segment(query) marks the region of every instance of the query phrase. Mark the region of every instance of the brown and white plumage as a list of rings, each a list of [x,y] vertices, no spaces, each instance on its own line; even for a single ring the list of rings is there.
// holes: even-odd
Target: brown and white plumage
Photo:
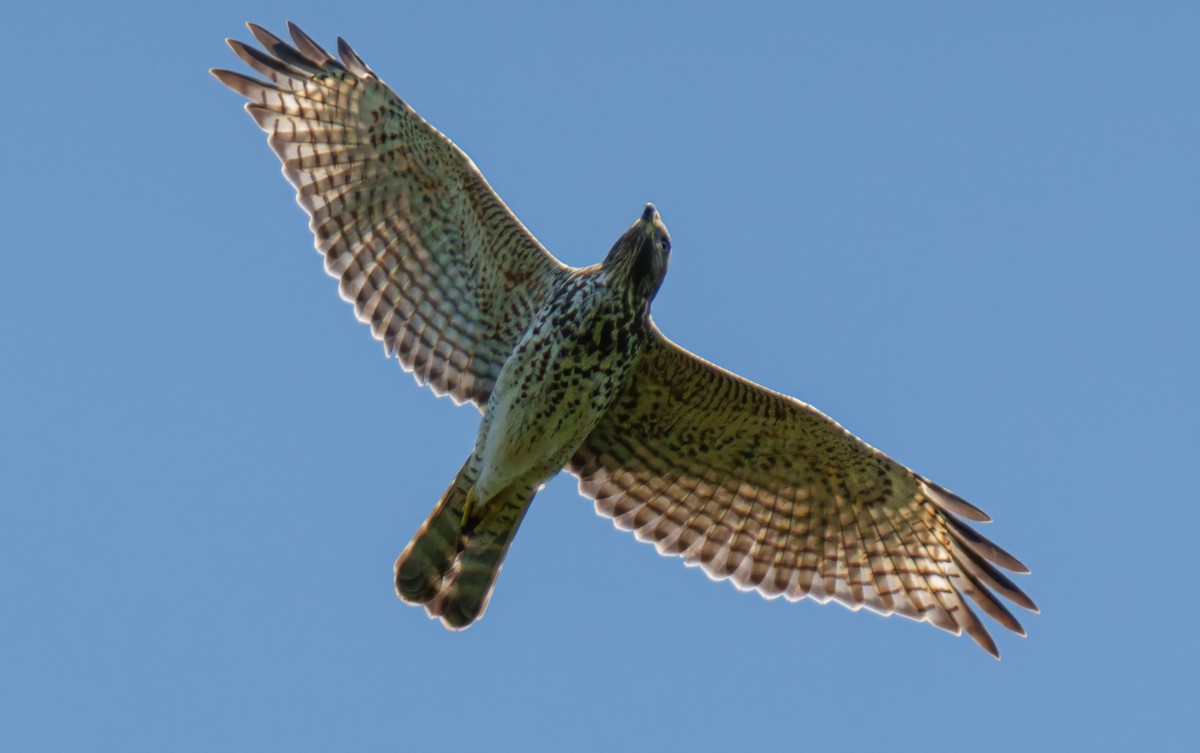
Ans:
[[[341,296],[354,304],[356,314],[421,383],[460,402],[471,400],[482,409],[501,367],[550,288],[570,270],[545,250],[504,205],[468,157],[416,113],[375,76],[345,42],[339,39],[340,64],[291,23],[295,48],[252,23],[248,27],[271,56],[235,40],[227,41],[236,54],[266,80],[257,80],[232,71],[214,70],[217,79],[250,100],[245,108],[265,132],[305,210],[329,274],[339,279]]]
[[[708,572],[769,597],[812,598],[925,621],[957,634],[964,631],[995,656],[997,648],[967,600],[1014,632],[1025,633],[999,597],[1036,612],[1036,605],[998,569],[1028,572],[1021,563],[959,520],[988,521],[979,509],[878,452],[808,405],[745,380],[688,353],[664,337],[649,319],[649,306],[666,271],[670,239],[651,205],[600,264],[580,270],[561,264],[542,247],[496,196],[469,158],[406,105],[339,39],[340,63],[290,23],[293,46],[250,24],[265,53],[231,40],[232,49],[265,80],[222,70],[213,74],[250,101],[246,109],[265,132],[310,219],[318,249],[359,317],[417,379],[459,402],[470,400],[485,412],[476,447],[438,505],[396,563],[397,592],[453,627],[464,627],[483,614],[505,553],[540,483],[565,467],[580,478],[580,488],[614,524]]]
[[[957,634],[964,630],[989,652],[997,654],[996,646],[963,597],[968,596],[1001,624],[1023,635],[1023,628],[992,593],[993,589],[1028,610],[1037,608],[995,565],[1019,572],[1029,572],[1020,562],[958,520],[957,515],[985,523],[989,518],[973,506],[880,453],[812,407],[732,374],[680,348],[656,330],[654,342],[642,355],[626,389],[574,456],[568,469],[580,478],[580,492],[596,500],[596,510],[666,555],[678,555],[718,580],[729,578],[741,589],[754,590],[769,598],[835,600],[847,606],[926,621]]]

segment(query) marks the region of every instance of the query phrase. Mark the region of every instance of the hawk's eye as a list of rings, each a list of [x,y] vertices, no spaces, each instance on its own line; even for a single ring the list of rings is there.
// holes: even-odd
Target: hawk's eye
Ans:
[[[671,249],[671,244],[669,238],[664,237],[661,241],[662,248],[664,253],[670,253]]]

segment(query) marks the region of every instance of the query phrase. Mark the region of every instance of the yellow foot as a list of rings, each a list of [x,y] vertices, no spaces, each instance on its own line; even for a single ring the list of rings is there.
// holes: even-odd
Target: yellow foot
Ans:
[[[474,509],[477,499],[476,491],[473,485],[468,492],[465,501],[462,514],[460,526],[465,529],[468,521]]]

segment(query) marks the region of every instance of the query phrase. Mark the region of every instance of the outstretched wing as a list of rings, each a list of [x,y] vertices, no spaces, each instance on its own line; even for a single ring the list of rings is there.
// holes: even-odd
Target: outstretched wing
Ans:
[[[661,554],[681,556],[716,580],[731,579],[742,590],[756,590],[768,598],[835,600],[855,610],[863,606],[882,614],[900,614],[959,634],[965,630],[982,648],[999,657],[995,643],[963,597],[968,596],[999,623],[1024,636],[1024,630],[993,592],[1035,612],[1036,605],[995,566],[1028,573],[1023,564],[957,519],[990,520],[983,512],[877,451],[810,406],[764,388],[705,361],[672,343],[656,329],[624,391],[573,458],[568,470],[578,476],[581,493],[596,500],[596,510],[644,541],[653,541]]]
[[[340,63],[289,22],[294,48],[254,24],[247,25],[267,53],[229,39],[232,50],[266,81],[225,70],[212,71],[221,82],[250,100],[245,108],[265,132],[305,210],[328,273],[340,280],[340,294],[354,305],[356,314],[417,379],[458,402],[470,399],[482,408],[508,355],[548,293],[570,269],[548,253],[503,204],[468,157],[390,90],[342,39],[338,40]]]

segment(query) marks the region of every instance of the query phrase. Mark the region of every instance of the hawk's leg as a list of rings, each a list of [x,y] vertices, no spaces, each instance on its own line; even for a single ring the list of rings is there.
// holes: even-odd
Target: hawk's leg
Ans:
[[[476,490],[473,485],[468,491],[464,502],[461,520],[461,528],[466,531],[470,520],[471,522],[473,512],[478,499]]]

